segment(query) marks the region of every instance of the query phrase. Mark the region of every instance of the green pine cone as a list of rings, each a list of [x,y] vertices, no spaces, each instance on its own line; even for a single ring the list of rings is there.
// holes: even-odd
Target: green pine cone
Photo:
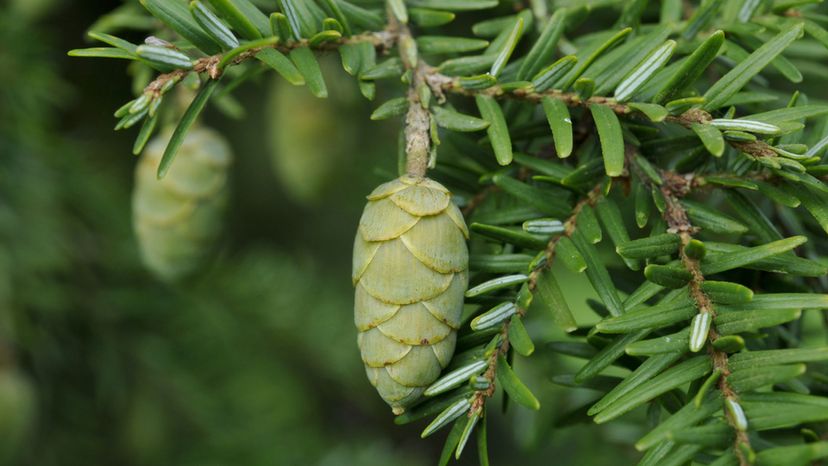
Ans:
[[[397,415],[415,402],[448,364],[453,356],[468,279],[468,231],[461,212],[450,200],[450,194],[446,188],[431,179],[404,176],[380,186],[370,194],[356,234],[353,261],[353,279],[355,287],[355,322],[359,331],[358,342],[369,380]]]
[[[156,173],[166,145],[170,138],[170,133],[158,137],[149,144],[136,168],[133,196],[133,221],[145,265],[160,278],[167,281],[176,281],[193,273],[209,257],[220,234],[228,195],[228,169],[232,161],[232,154],[226,141],[215,131],[199,127],[188,133],[170,170],[162,180],[157,179]]]

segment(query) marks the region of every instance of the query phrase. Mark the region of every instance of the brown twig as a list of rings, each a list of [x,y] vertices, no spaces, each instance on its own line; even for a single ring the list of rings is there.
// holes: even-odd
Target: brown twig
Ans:
[[[432,144],[430,131],[431,127],[431,115],[428,109],[428,103],[421,100],[420,88],[426,84],[424,78],[423,65],[419,63],[414,65],[411,85],[408,92],[409,109],[406,115],[405,124],[406,156],[406,174],[420,178],[426,175],[429,164]]]
[[[594,104],[606,106],[613,110],[617,115],[633,116],[641,115],[638,111],[628,105],[617,102],[614,98],[602,96],[595,96],[585,99],[581,98],[577,93],[565,92],[554,90],[539,92],[529,89],[505,89],[498,85],[480,90],[463,88],[460,84],[458,79],[440,75],[440,81],[444,92],[460,95],[471,96],[482,94],[497,98],[523,100],[536,103],[547,97],[559,100],[569,107],[587,107]],[[668,115],[664,121],[678,124],[686,128],[690,128],[695,124],[709,124],[713,119],[712,115],[702,109],[694,108],[679,115]],[[732,141],[727,141],[735,148],[756,157],[778,157],[765,141],[756,141],[748,143]],[[439,81],[435,76],[434,81]]]
[[[691,276],[688,286],[689,292],[700,314],[708,314],[712,322],[716,315],[714,304],[702,288],[705,278],[701,270],[699,260],[688,255],[686,249],[697,230],[691,223],[685,209],[679,199],[689,194],[697,182],[692,175],[679,175],[673,172],[661,171],[661,177],[663,182],[659,188],[665,200],[666,207],[663,216],[668,226],[668,231],[678,234],[681,240],[679,254],[682,264]],[[728,379],[730,373],[727,353],[716,348],[713,343],[720,337],[715,327],[712,323],[708,331],[706,348],[714,369],[721,374],[717,385],[724,399],[738,403],[738,395],[732,387]],[[736,441],[733,449],[739,461],[740,466],[746,466],[750,464],[739,445],[750,447],[750,441],[747,434],[729,412],[725,410],[726,418],[736,434]],[[649,179],[641,173],[637,173],[638,178],[649,185]],[[635,163],[630,163],[631,167],[637,167]],[[635,154],[627,154],[631,158]]]
[[[424,91],[431,91],[427,76],[432,72],[432,68],[419,58],[416,44],[410,29],[407,24],[400,22],[389,8],[388,14],[389,24],[387,31],[396,37],[400,57],[406,70],[410,73],[410,82],[407,96],[409,104],[405,120],[406,174],[420,178],[425,176],[428,169],[431,156],[432,146],[431,134],[432,118],[428,108],[429,102],[423,100]]]
[[[564,223],[564,233],[549,240],[545,249],[546,260],[540,265],[530,272],[527,284],[530,291],[535,291],[541,274],[552,266],[557,245],[563,237],[569,237],[574,234],[578,217],[586,206],[593,206],[601,196],[603,183],[599,183],[591,190],[574,206],[571,214]],[[508,352],[510,345],[508,333],[511,323],[507,319],[502,325],[500,335],[500,344],[489,357],[487,369],[482,376],[489,382],[488,388],[476,391],[473,396],[469,412],[469,416],[480,412],[485,404],[486,400],[494,395],[497,370],[497,360],[500,355],[505,356]],[[518,308],[516,312],[522,317],[526,314],[526,309]]]
[[[563,234],[550,240],[545,251],[546,260],[543,265],[533,270],[530,274],[528,282],[529,291],[534,291],[537,285],[541,273],[551,267],[554,260],[557,244],[565,237],[569,238],[574,234],[578,217],[586,206],[593,207],[602,195],[603,181],[589,191],[586,196],[575,205],[571,214],[564,223],[564,230]],[[518,313],[525,314],[525,310],[519,308]]]
[[[370,32],[347,37],[343,37],[337,40],[311,45],[308,39],[294,40],[251,49],[240,54],[231,61],[231,65],[238,65],[252,59],[264,49],[271,48],[284,53],[288,53],[295,48],[310,47],[316,50],[325,51],[335,50],[344,45],[359,43],[369,43],[379,50],[384,52],[389,50],[395,45],[398,38],[396,34],[389,30]],[[160,75],[145,88],[144,92],[158,96],[170,81],[178,81],[191,72],[207,74],[212,79],[217,79],[222,76],[224,70],[218,66],[225,54],[217,54],[198,59],[194,62],[192,70],[177,70]]]

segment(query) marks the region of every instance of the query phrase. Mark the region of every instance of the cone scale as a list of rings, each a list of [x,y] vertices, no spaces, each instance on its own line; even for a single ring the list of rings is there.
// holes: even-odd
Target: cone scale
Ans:
[[[468,231],[461,212],[451,201],[451,195],[447,189],[433,180],[408,175],[381,185],[370,194],[356,234],[353,259],[353,282],[355,286],[355,323],[358,330],[358,343],[369,380],[396,415],[400,414],[419,399],[427,387],[436,380],[453,356],[468,279]]]

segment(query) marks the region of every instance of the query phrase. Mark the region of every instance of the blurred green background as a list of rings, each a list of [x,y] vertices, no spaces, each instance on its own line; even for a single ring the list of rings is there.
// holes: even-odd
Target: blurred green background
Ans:
[[[368,382],[359,358],[351,309],[350,258],[353,235],[367,192],[396,172],[397,123],[370,122],[371,104],[360,98],[355,83],[338,70],[336,55],[325,66],[332,97],[324,102],[267,74],[236,92],[247,117],[236,120],[210,109],[204,123],[223,132],[234,149],[233,192],[221,253],[197,279],[174,288],[155,280],[141,265],[131,225],[130,198],[135,160],[130,154],[134,132],[113,132],[113,113],[132,93],[124,62],[67,58],[67,49],[88,46],[83,32],[101,15],[121,5],[115,0],[4,0],[0,7],[0,465],[435,465],[444,436],[419,440],[422,424],[400,427]],[[629,447],[646,426],[643,413],[606,426],[578,423],[579,416],[569,414],[598,395],[552,386],[548,375],[570,372],[579,362],[544,351],[541,344],[532,364],[515,364],[542,402],[541,412],[491,410],[489,441],[493,465],[632,465],[639,455]],[[576,278],[561,276],[582,319],[591,319],[582,303],[588,288]],[[549,321],[530,316],[528,327],[538,343],[560,337]],[[378,102],[398,90],[390,86],[378,89]],[[476,464],[475,453],[470,449],[461,463]],[[141,32],[127,32],[126,36],[140,42]]]

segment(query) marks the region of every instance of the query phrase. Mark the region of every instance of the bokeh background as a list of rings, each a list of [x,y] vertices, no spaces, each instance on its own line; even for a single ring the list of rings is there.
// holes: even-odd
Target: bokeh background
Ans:
[[[0,5],[0,465],[435,465],[445,434],[419,440],[422,425],[395,426],[390,411],[367,382],[358,353],[351,309],[350,259],[352,238],[367,192],[396,173],[398,122],[370,122],[371,104],[360,97],[355,83],[339,70],[336,55],[324,61],[332,98],[323,101],[266,73],[237,91],[236,120],[211,108],[204,123],[223,132],[235,151],[232,203],[220,254],[198,277],[176,288],[159,282],[142,267],[131,225],[130,196],[136,159],[130,154],[134,132],[113,132],[113,112],[133,95],[124,61],[69,59],[67,49],[89,46],[84,31],[101,16],[122,4],[114,0],[1,0]],[[577,410],[598,394],[557,388],[548,376],[571,371],[579,362],[551,354],[541,343],[532,363],[516,367],[542,401],[541,412],[490,410],[489,443],[493,464],[633,465],[638,455],[628,447],[645,426],[631,416],[605,427],[581,423]],[[576,278],[561,276],[581,319],[591,319],[581,304],[589,289]],[[528,327],[538,342],[562,338],[546,320],[530,317]],[[392,83],[378,89],[379,102],[400,89]],[[468,450],[461,464],[476,464],[474,449]],[[137,42],[143,33],[127,29],[123,34]]]

